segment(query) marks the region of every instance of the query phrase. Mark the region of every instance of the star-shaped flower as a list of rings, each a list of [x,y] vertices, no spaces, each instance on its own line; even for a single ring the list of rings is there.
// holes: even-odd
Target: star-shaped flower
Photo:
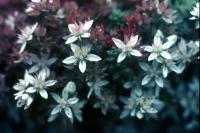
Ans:
[[[57,104],[53,109],[51,112],[51,116],[49,118],[49,122],[53,121],[53,120],[59,116],[57,115],[63,111],[64,111],[65,115],[69,118],[72,123],[73,123],[74,115],[78,120],[82,121],[81,110],[80,110],[84,105],[83,101],[79,101],[79,97],[78,99],[75,94],[76,90],[76,86],[74,82],[70,80],[64,88],[62,92],[62,96],[61,97],[58,95],[54,93],[52,93],[53,100],[54,99],[57,103]]]
[[[89,31],[93,23],[93,20],[89,20],[91,21],[87,21],[83,23],[81,22],[80,21],[78,25],[76,22],[75,24],[68,24],[68,28],[71,34],[68,36],[66,41],[65,44],[69,44],[74,42],[78,39],[85,38],[89,38],[91,34],[90,33]]]
[[[21,34],[17,36],[19,37],[18,38],[17,43],[22,44],[21,48],[19,52],[20,53],[22,53],[25,49],[27,42],[28,41],[32,40],[34,31],[35,31],[38,25],[38,23],[34,23],[36,24],[30,26],[26,26],[25,28],[21,30]]]
[[[74,44],[71,44],[71,50],[73,51],[74,55],[66,58],[66,59],[63,60],[63,63],[67,64],[71,64],[75,63],[74,64],[78,62],[79,64],[79,68],[82,73],[84,73],[86,69],[86,61],[88,61],[97,62],[101,60],[101,57],[98,56],[94,54],[89,54],[90,50],[91,52],[91,46],[89,45],[85,45],[87,46],[80,47]]]
[[[125,38],[125,42],[122,41],[116,38],[112,38],[112,39],[115,44],[121,51],[121,52],[118,57],[117,62],[119,63],[123,61],[128,55],[138,56],[142,56],[142,53],[141,55],[140,51],[137,50],[133,47],[137,46],[139,38],[139,36],[138,35],[134,36],[132,35],[129,40],[126,36]]]
[[[31,85],[31,87],[27,88],[26,92],[29,93],[33,93],[38,92],[41,96],[42,97],[46,99],[48,98],[48,94],[46,90],[46,88],[51,86],[55,85],[57,81],[55,80],[50,80],[46,81],[46,79],[47,77],[48,79],[47,74],[45,70],[41,70],[38,75],[34,77],[31,75],[29,75],[29,81]]]
[[[26,109],[30,106],[33,101],[33,99],[26,91],[26,90],[28,87],[30,83],[29,80],[30,78],[27,70],[24,75],[24,79],[19,79],[19,83],[18,83],[12,87],[14,88],[14,89],[18,91],[18,92],[14,94],[15,98],[16,101],[17,99],[17,107],[22,107],[23,105],[25,110]]]
[[[172,35],[168,37],[167,38],[165,43],[163,43],[164,36],[162,32],[163,31],[158,30],[157,31],[154,37],[154,41],[152,45],[153,46],[146,46],[145,45],[144,50],[151,53],[148,58],[148,61],[154,60],[158,58],[156,57],[162,57],[166,59],[172,59],[171,55],[170,54],[167,50],[174,44],[175,44],[176,40],[177,40],[177,36],[176,35]]]

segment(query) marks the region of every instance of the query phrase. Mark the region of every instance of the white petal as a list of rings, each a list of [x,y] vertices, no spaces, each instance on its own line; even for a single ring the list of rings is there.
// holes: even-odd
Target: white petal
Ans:
[[[151,46],[144,46],[144,50],[148,52],[153,52],[153,47]]]
[[[29,97],[26,104],[26,109],[30,106],[33,101],[33,98],[29,96]]]
[[[112,38],[113,41],[118,48],[121,49],[125,46],[124,42],[116,38]]]
[[[130,53],[132,54],[130,55],[137,56],[141,56],[143,55],[139,52],[141,51],[136,50],[132,50]]]
[[[139,36],[137,35],[135,36],[131,36],[129,42],[126,44],[130,46],[135,46],[137,44]]]
[[[26,89],[26,92],[31,93],[37,92],[35,91],[37,90],[33,87],[30,87]]]
[[[45,70],[43,69],[39,72],[38,79],[39,79],[43,81],[45,81],[46,77],[47,79],[47,74]]]
[[[163,51],[159,54],[161,54],[161,56],[167,59],[172,59],[171,55],[166,51]]]
[[[52,93],[51,94],[52,97],[58,104],[61,100],[60,96],[56,95],[58,94]]]
[[[181,41],[178,43],[178,47],[181,53],[183,54],[187,53],[187,48],[186,44],[187,44],[185,40],[182,38],[181,37]]]
[[[60,111],[63,109],[58,106],[57,106],[54,108],[53,109],[51,112],[51,115],[54,115],[58,113],[58,112],[62,112]]]
[[[156,75],[155,80],[156,84],[160,87],[163,88],[164,85],[163,80],[163,79],[157,76]]]
[[[22,96],[22,100],[25,100],[29,98],[29,95],[27,94],[23,94]]]
[[[174,43],[175,45],[175,43],[177,40],[177,36],[176,35],[172,35],[167,38],[167,42],[162,45],[162,47],[165,51],[165,49],[169,49]]]
[[[45,86],[47,87],[55,85],[57,82],[56,80],[49,80],[45,82]]]
[[[80,36],[83,38],[89,38],[91,34],[89,33],[84,33]]]
[[[148,62],[149,61],[153,60],[157,58],[158,54],[153,52],[153,53],[150,54],[148,58]]]
[[[84,61],[80,61],[79,64],[79,68],[82,73],[84,73],[86,69],[86,62]]]
[[[75,56],[71,56],[69,57],[68,57],[62,61],[63,63],[68,64],[76,63],[77,62],[77,58]]]
[[[64,107],[65,113],[68,118],[72,118],[72,112],[70,108],[69,107],[65,107],[65,109]]]
[[[101,57],[98,56],[94,54],[88,54],[86,58],[87,60],[96,62],[101,60]]]
[[[168,68],[165,66],[163,66],[162,73],[163,71],[163,76],[166,78],[168,74]]]
[[[69,81],[65,87],[64,88],[62,92],[62,96],[66,101],[68,98],[68,93],[74,93],[76,90],[76,85],[73,81]]]
[[[41,96],[42,97],[46,99],[48,98],[48,94],[46,90],[45,89],[41,89],[40,91],[39,89],[39,93]]]
[[[71,33],[75,33],[76,31],[75,32],[76,26],[75,24],[68,24],[68,28]]]
[[[77,103],[79,100],[78,98],[74,97],[72,98],[70,98],[67,100],[68,104],[72,105]]]
[[[127,56],[126,53],[122,52],[123,53],[120,53],[117,59],[117,63],[119,63],[123,61],[126,57]]]
[[[157,31],[154,37],[154,44],[158,44],[158,45],[162,44],[162,41],[163,35],[162,31],[158,30]]]
[[[85,22],[83,27],[84,29],[84,31],[88,31],[91,27],[94,21],[92,20]]]
[[[26,71],[25,74],[25,81],[30,82],[28,83],[34,84],[35,80],[33,76],[28,73],[28,71]]]
[[[25,50],[26,46],[26,42],[24,42],[21,47],[19,52],[20,54]]]
[[[148,75],[146,75],[142,80],[142,81],[141,85],[145,85],[149,83],[152,78],[152,76]]]
[[[76,36],[73,36],[69,37],[65,43],[65,44],[69,44],[74,42],[79,38]]]
[[[34,73],[38,71],[39,70],[39,66],[37,65],[35,65],[31,67],[28,71],[30,73]]]

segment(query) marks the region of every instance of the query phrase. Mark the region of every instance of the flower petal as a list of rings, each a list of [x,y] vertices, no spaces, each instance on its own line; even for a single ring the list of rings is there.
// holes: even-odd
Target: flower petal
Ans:
[[[71,56],[69,57],[68,57],[62,61],[64,64],[69,64],[76,63],[77,62],[77,58],[75,56]]]
[[[74,97],[72,98],[70,98],[67,100],[68,104],[72,105],[77,103],[79,100],[78,98]]]
[[[176,35],[172,35],[167,38],[167,42],[162,45],[163,50],[169,49],[174,43],[175,45],[175,43],[177,40],[177,36]]]
[[[54,115],[58,113],[58,112],[62,112],[60,111],[63,109],[58,106],[56,106],[56,108],[55,106],[51,112],[51,115]]]
[[[26,71],[25,74],[25,81],[29,82],[30,84],[34,84],[35,80],[35,78],[31,75],[27,72],[29,71]]]
[[[80,61],[79,64],[79,68],[82,73],[84,73],[86,69],[86,62],[84,61]]]
[[[89,33],[84,33],[80,36],[83,38],[89,38],[91,34]]]
[[[41,96],[42,97],[46,99],[48,98],[48,94],[46,90],[45,89],[41,89],[40,88],[39,93]]]
[[[171,55],[166,51],[163,51],[159,54],[161,54],[161,56],[167,59],[172,59]]]
[[[47,74],[45,70],[46,69],[42,69],[39,73],[38,78],[39,79],[43,81],[45,81],[46,77],[47,79]]]
[[[156,44],[161,45],[162,43],[163,34],[162,31],[158,30],[157,31],[154,37],[154,44]]]
[[[163,88],[164,85],[163,80],[163,79],[157,76],[156,75],[155,80],[156,84],[160,87]]]
[[[129,41],[128,41],[127,45],[131,46],[135,46],[137,44],[139,37],[139,35],[135,35],[137,36],[131,36]]]
[[[68,24],[68,28],[71,33],[75,33],[76,32],[75,28],[76,30],[76,25],[74,24]]]
[[[143,55],[139,52],[141,51],[135,50],[133,50],[129,53],[132,53],[130,54],[134,56],[138,56],[138,57]]]
[[[164,65],[162,70],[164,78],[165,77],[166,78],[168,74],[168,68]]]
[[[66,107],[64,108],[66,116],[71,119],[73,116],[72,117],[72,112],[70,108],[68,107]]]
[[[51,93],[52,98],[53,98],[58,104],[61,100],[60,96],[54,93]]]
[[[79,37],[72,35],[74,36],[69,37],[66,41],[65,44],[69,44],[75,42],[78,38]]]
[[[32,87],[30,87],[25,90],[27,91],[25,92],[32,93],[36,92],[36,88]]]
[[[45,82],[45,87],[47,87],[55,85],[57,82],[56,80],[49,80]]]
[[[26,46],[26,42],[24,42],[21,47],[19,53],[20,54],[25,50]]]
[[[116,38],[112,38],[113,41],[118,48],[121,49],[125,46],[124,42]]]
[[[151,46],[144,46],[144,50],[148,52],[153,52],[153,47]]]
[[[94,54],[88,54],[86,58],[88,61],[92,61],[96,62],[101,60],[101,57],[98,56]]]
[[[142,80],[142,81],[141,85],[145,85],[149,83],[152,78],[152,76],[148,75],[146,75]]]
[[[156,59],[158,56],[158,54],[153,52],[153,53],[150,54],[148,58],[148,62],[149,61]]]
[[[122,52],[123,53],[120,53],[117,59],[117,63],[119,63],[123,61],[126,57],[127,56],[126,53]]]
[[[84,31],[88,31],[91,27],[94,21],[92,20],[85,22],[83,26]]]

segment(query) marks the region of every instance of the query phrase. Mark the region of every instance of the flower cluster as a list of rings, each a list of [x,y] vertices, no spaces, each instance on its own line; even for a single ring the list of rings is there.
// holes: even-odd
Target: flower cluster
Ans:
[[[46,71],[42,70],[34,77],[28,73],[28,71],[25,72],[24,79],[20,79],[19,81],[13,88],[18,91],[18,92],[13,95],[15,95],[15,99],[18,100],[17,103],[17,107],[20,107],[25,106],[24,109],[26,109],[30,106],[33,101],[33,96],[30,96],[35,93],[39,93],[42,98],[46,99],[48,98],[48,94],[46,89],[51,86],[55,85],[57,81],[55,80],[47,80],[46,82],[46,78],[48,78]]]
[[[169,119],[175,121],[183,122],[180,126],[185,125],[191,129],[196,129],[199,122],[195,119],[199,116],[198,104],[199,92],[198,82],[199,78],[198,70],[199,66],[199,25],[199,1],[192,0],[183,6],[179,5],[182,1],[174,2],[171,0],[128,0],[124,1],[104,0],[85,1],[45,0],[31,0],[27,2],[22,1],[24,8],[18,11],[10,13],[0,14],[0,29],[9,28],[16,36],[8,37],[3,37],[5,32],[0,33],[0,75],[1,86],[5,86],[4,80],[15,81],[22,70],[25,71],[23,79],[20,78],[13,88],[15,92],[14,97],[17,102],[17,107],[22,107],[27,110],[30,107],[38,109],[33,102],[37,103],[38,95],[46,102],[40,101],[40,111],[49,112],[48,122],[52,122],[56,119],[65,118],[72,123],[77,120],[81,122],[86,119],[84,111],[89,111],[90,119],[92,119],[94,115],[90,113],[90,108],[106,116],[110,116],[109,112],[114,113],[120,121],[130,121],[126,117],[134,117],[139,120],[153,119],[157,122],[162,122]],[[191,83],[185,84],[191,79],[193,79]],[[95,119],[100,116],[95,113]],[[197,27],[192,26],[194,21]],[[192,121],[187,123],[186,120]],[[18,19],[22,19],[21,23]],[[9,73],[4,75],[2,73]]]

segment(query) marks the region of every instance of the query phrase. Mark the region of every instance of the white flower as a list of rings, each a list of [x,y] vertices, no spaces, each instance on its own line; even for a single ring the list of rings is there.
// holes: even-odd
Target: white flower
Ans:
[[[31,75],[29,75],[29,81],[31,85],[31,87],[27,88],[26,91],[28,93],[33,93],[38,92],[41,96],[42,97],[46,99],[48,98],[48,94],[46,90],[46,88],[51,86],[56,85],[54,84],[58,81],[54,80],[51,80],[45,81],[47,77],[46,71],[42,70],[41,70],[38,75],[34,77]]]
[[[199,19],[199,1],[198,3],[197,1],[196,6],[194,6],[192,10],[191,9],[190,14],[193,16],[189,19],[191,20],[194,20]]]
[[[86,21],[85,23],[79,22],[79,24],[75,23],[76,24],[68,24],[68,28],[71,34],[68,36],[66,41],[65,44],[69,44],[74,42],[78,39],[85,38],[89,38],[90,36],[90,35],[89,31],[93,23],[93,20],[89,20],[91,21]]]
[[[79,64],[79,68],[82,73],[84,73],[86,69],[86,60],[88,61],[97,62],[101,60],[101,57],[98,56],[94,54],[87,54],[90,52],[91,48],[91,46],[89,45],[85,45],[87,46],[80,47],[74,44],[71,44],[71,50],[73,51],[74,55],[66,58],[66,59],[63,60],[63,63],[67,64],[71,64],[75,63],[74,64],[78,62]]]
[[[135,36],[131,36],[129,40],[124,43],[124,42],[116,38],[112,38],[113,41],[118,48],[122,51],[119,55],[117,61],[119,63],[123,61],[126,57],[126,56],[130,55],[137,56],[142,56],[142,54],[140,53],[141,52],[133,48],[138,44],[139,36],[137,35]]]
[[[157,62],[153,61],[152,64],[152,66],[148,65],[147,63],[141,62],[139,64],[140,68],[145,72],[145,75],[142,80],[141,85],[143,85],[143,86],[148,84],[152,81],[158,85],[158,86],[162,88],[164,87],[164,83],[161,70],[159,64]]]
[[[121,114],[120,117],[120,119],[122,119],[129,115],[133,117],[138,117],[136,118],[141,119],[147,114],[154,114],[158,113],[160,109],[164,106],[163,102],[158,99],[154,96],[151,95],[147,93],[142,92],[142,90],[141,89],[131,90],[131,96],[128,98],[124,98],[124,97],[120,99],[125,105],[124,104],[124,109]]]
[[[163,77],[166,78],[167,77],[169,72],[172,71],[178,74],[180,74],[181,73],[180,68],[175,64],[177,64],[174,60],[168,59],[158,58],[157,62],[158,61],[160,63],[162,63],[162,69]]]
[[[168,37],[167,36],[167,40],[164,44],[163,41],[163,37],[164,39],[163,33],[159,30],[158,29],[154,37],[154,41],[152,45],[153,46],[144,46],[144,50],[151,53],[148,58],[148,61],[154,60],[158,58],[156,57],[160,57],[159,56],[164,58],[167,59],[172,59],[171,55],[168,53],[167,49],[169,49],[174,43],[175,45],[176,39],[177,41],[177,37],[176,35],[172,35]]]
[[[87,98],[89,99],[92,93],[94,92],[96,96],[100,96],[99,97],[101,96],[101,92],[104,86],[105,86],[110,82],[104,79],[99,78],[93,82],[87,82],[87,86],[88,85],[90,89],[88,93]]]
[[[26,90],[30,83],[29,80],[30,78],[27,70],[24,75],[24,79],[20,79],[19,81],[20,82],[13,86],[14,89],[18,91],[18,92],[14,94],[15,98],[15,100],[19,100],[17,102],[17,107],[21,107],[24,106],[24,109],[27,109],[31,104],[33,100],[33,99],[30,95],[26,93]]]
[[[74,95],[75,91],[76,93],[76,86],[74,82],[71,81],[70,80],[64,88],[62,92],[62,96],[61,97],[58,95],[54,93],[51,93],[53,98],[57,103],[57,104],[53,109],[51,112],[51,116],[49,118],[49,122],[55,119],[58,115],[59,112],[60,114],[62,110],[64,111],[66,116],[71,120],[72,123],[73,121],[73,113],[72,113],[74,108],[77,103],[78,105],[79,99],[75,96]]]
[[[30,26],[26,26],[25,28],[21,30],[21,34],[17,36],[19,37],[18,38],[17,43],[22,44],[21,48],[19,52],[20,53],[22,53],[25,49],[27,42],[28,41],[32,40],[34,31],[36,30],[38,23],[34,23],[36,24]]]

